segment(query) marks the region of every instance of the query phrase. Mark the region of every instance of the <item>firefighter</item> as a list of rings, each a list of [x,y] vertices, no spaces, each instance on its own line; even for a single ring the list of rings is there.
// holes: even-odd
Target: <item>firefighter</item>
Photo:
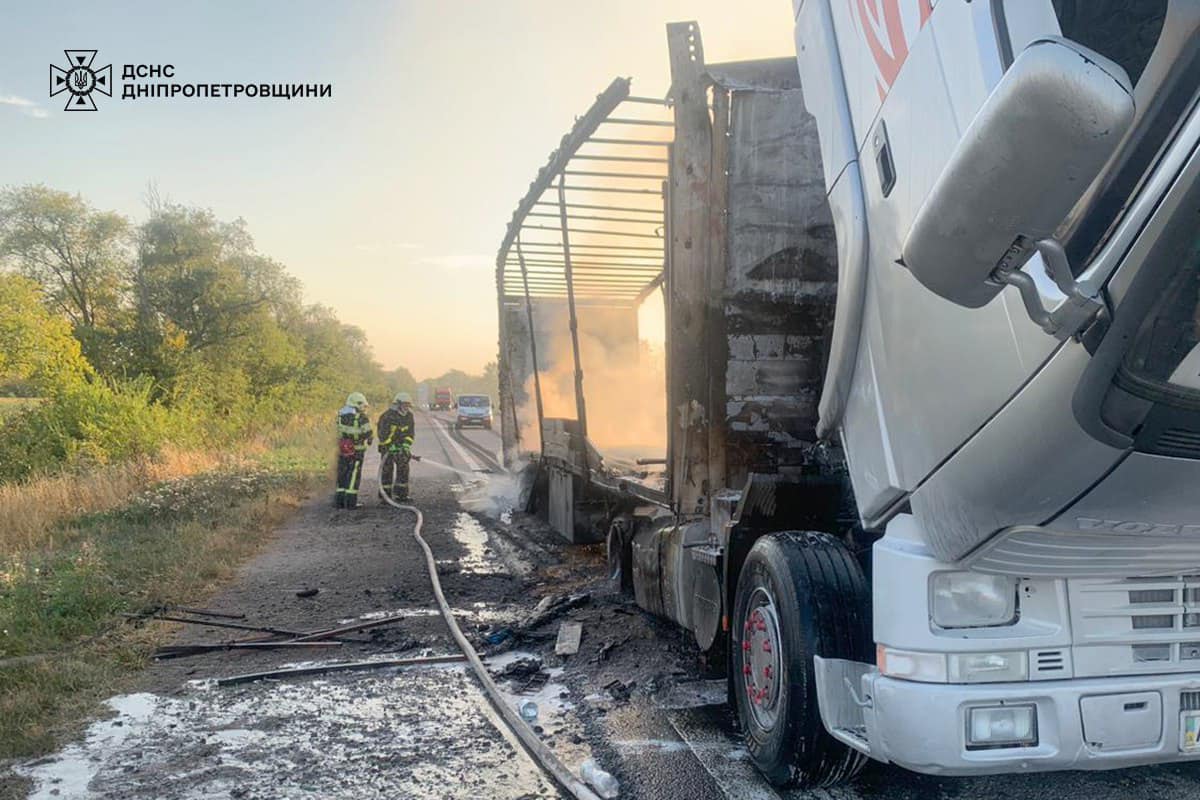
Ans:
[[[383,459],[382,487],[394,501],[408,501],[409,469],[412,445],[414,441],[415,430],[411,396],[406,392],[400,392],[395,397],[389,409],[382,414],[379,420],[379,451]]]
[[[337,466],[337,486],[335,496],[335,507],[353,509],[357,507],[358,494],[365,451],[375,438],[370,421],[365,412],[368,403],[362,392],[353,392],[347,396],[346,405],[338,411],[337,429],[339,438],[339,452]]]

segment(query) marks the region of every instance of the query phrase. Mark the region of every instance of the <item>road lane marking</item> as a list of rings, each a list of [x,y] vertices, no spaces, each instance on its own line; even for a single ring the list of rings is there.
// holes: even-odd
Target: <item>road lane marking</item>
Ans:
[[[720,789],[728,798],[740,800],[783,800],[756,770],[749,758],[749,754],[741,744],[731,740],[719,730],[687,710],[667,713],[667,719]]]
[[[430,417],[435,423],[433,427],[440,434],[444,441],[448,442],[453,448],[457,454],[468,466],[473,471],[482,471],[481,465],[450,435],[448,423],[438,417],[430,415]]]

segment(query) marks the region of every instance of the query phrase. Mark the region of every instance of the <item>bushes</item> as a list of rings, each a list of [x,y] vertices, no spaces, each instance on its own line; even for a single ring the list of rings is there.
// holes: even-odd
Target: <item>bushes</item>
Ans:
[[[146,378],[110,386],[101,382],[81,382],[8,417],[0,425],[0,482],[15,481],[65,468],[82,469],[157,453],[166,442],[180,439],[179,415],[150,401],[150,383]]]

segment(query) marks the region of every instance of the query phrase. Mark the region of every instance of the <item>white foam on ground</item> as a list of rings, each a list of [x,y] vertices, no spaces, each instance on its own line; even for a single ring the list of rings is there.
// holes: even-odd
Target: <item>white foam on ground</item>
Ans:
[[[396,674],[380,673],[251,684],[221,689],[191,685],[182,696],[128,695],[108,701],[117,716],[91,725],[84,739],[49,758],[16,767],[16,772],[33,780],[33,799],[118,797],[124,800],[156,800],[165,796],[182,800],[235,796],[235,790],[249,797],[283,797],[307,800],[331,797],[380,798],[433,796],[463,800],[479,798],[557,798],[558,792],[529,757],[497,734],[487,721],[486,703],[465,671],[421,668]]]

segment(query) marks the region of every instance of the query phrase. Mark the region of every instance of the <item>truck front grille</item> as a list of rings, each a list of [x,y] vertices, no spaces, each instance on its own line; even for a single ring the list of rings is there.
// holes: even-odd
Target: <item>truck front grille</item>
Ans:
[[[1121,674],[1200,671],[1200,574],[1158,578],[1092,579],[1070,579],[1068,585],[1074,645],[1073,649],[1075,674],[1082,677]]]

